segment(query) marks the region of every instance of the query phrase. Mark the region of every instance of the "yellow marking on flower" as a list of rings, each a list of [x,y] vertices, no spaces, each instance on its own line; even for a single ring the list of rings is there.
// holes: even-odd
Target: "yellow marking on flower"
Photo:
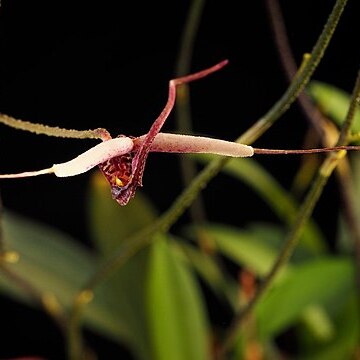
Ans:
[[[124,185],[123,181],[119,178],[117,177],[116,176],[115,181],[116,185],[120,187],[123,187]]]

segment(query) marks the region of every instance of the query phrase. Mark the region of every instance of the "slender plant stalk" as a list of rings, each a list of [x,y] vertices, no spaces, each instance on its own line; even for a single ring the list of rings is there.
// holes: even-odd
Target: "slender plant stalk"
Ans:
[[[300,239],[306,223],[311,216],[314,209],[318,201],[329,178],[341,159],[346,155],[346,150],[340,150],[329,154],[322,164],[316,177],[305,199],[300,208],[294,224],[290,230],[280,253],[270,271],[259,286],[257,291],[254,297],[236,317],[232,325],[229,329],[228,333],[222,346],[217,357],[221,360],[234,344],[244,323],[249,315],[272,284],[276,276],[279,272],[287,263],[294,251]],[[336,146],[342,146],[346,145],[348,137],[350,133],[350,128],[354,120],[355,110],[359,103],[360,99],[360,70],[359,72],[356,81],[347,115],[344,123],[342,127],[338,141]]]
[[[202,16],[205,0],[194,0],[191,4],[180,42],[180,46],[176,68],[176,78],[183,76],[190,73],[192,55],[194,47],[195,39]],[[192,133],[192,125],[190,99],[190,93],[188,84],[182,84],[178,89],[175,107],[175,117],[178,129],[180,133]],[[196,165],[193,160],[188,157],[179,157],[180,165],[184,186],[187,187],[196,175]],[[205,209],[201,195],[200,193],[189,209],[192,220],[195,224],[201,224],[205,222],[206,218]],[[200,250],[207,252],[213,248],[213,244],[204,234],[199,232],[197,238]]]
[[[229,159],[224,157],[213,161],[201,172],[195,177],[191,183],[175,201],[169,209],[151,226],[130,239],[121,246],[115,254],[102,266],[99,269],[79,293],[74,300],[69,322],[68,344],[70,360],[80,360],[82,351],[81,344],[81,330],[80,326],[81,312],[86,302],[79,301],[79,297],[84,292],[91,292],[100,283],[128,260],[132,256],[138,251],[153,241],[155,232],[166,232],[192,203],[199,193],[208,183],[211,179],[217,175]],[[259,120],[247,131],[236,140],[245,144],[250,144],[262,135],[289,108],[299,94],[305,87],[322,58],[337,25],[347,1],[348,0],[337,0],[324,28],[310,55],[306,56],[292,83],[281,98],[268,112],[264,117]]]
[[[92,130],[82,130],[66,129],[58,127],[53,127],[37,123],[33,123],[14,118],[4,114],[0,114],[0,122],[8,126],[16,129],[49,136],[66,138],[87,139],[98,139],[107,140],[111,137],[107,130],[100,128]]]
[[[339,139],[337,145],[341,146],[342,145],[346,145],[350,136],[351,127],[353,123],[357,109],[360,104],[360,69],[357,74],[356,82],[355,83],[351,98],[348,112],[340,134]]]
[[[182,35],[180,43],[180,48],[178,56],[178,60],[176,66],[176,77],[180,77],[190,73],[190,66],[194,47],[195,37],[197,33],[200,22],[202,16],[203,10],[205,4],[205,0],[193,0],[191,4],[185,26]]]
[[[272,32],[273,32],[277,50],[288,81],[291,82],[297,71],[297,67],[288,38],[285,23],[279,2],[278,0],[266,0],[266,3],[270,20]],[[306,92],[299,93],[298,100],[304,113],[309,120],[311,125],[316,131],[321,140],[324,138],[324,130],[321,125],[320,119],[321,115],[320,111],[315,107]]]

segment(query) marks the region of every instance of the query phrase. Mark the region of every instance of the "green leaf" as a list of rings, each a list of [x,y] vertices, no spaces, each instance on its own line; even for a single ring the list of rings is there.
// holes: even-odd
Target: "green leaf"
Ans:
[[[88,197],[89,201],[89,213],[88,220],[93,242],[102,254],[104,261],[124,243],[130,235],[152,223],[156,217],[156,213],[147,199],[140,193],[126,206],[121,206],[111,198],[109,186],[101,174],[95,173],[92,179]],[[144,300],[149,253],[149,249],[145,248],[132,257],[107,280],[108,288],[107,296],[112,305],[112,310],[126,327],[129,332],[129,347],[139,359],[148,359],[149,350],[149,337],[146,322],[146,316]]]
[[[303,351],[300,352],[304,355],[298,357],[299,359],[314,360],[327,360],[352,359],[358,350],[358,341],[360,333],[358,295],[354,290],[351,296],[346,297],[342,304],[342,308],[335,318],[335,337],[331,339],[332,340],[322,345],[317,344],[308,350],[301,344]]]
[[[283,279],[282,281],[272,288],[269,292],[260,302],[256,310],[258,321],[258,328],[263,337],[272,337],[276,335],[298,321],[304,313],[307,308],[312,305],[329,306],[339,306],[347,297],[354,285],[353,265],[350,258],[339,258],[325,257],[320,259],[309,261],[300,265],[293,266]]]
[[[333,323],[328,313],[323,306],[315,305],[311,304],[307,306],[302,313],[302,321],[307,333],[311,336],[313,341],[322,342],[329,341],[334,338],[335,334],[335,328]]]
[[[88,198],[88,224],[91,236],[96,245],[103,254],[111,253],[117,246],[127,239],[130,235],[152,223],[156,219],[157,215],[156,211],[146,197],[140,192],[137,193],[135,198],[130,201],[126,206],[120,206],[116,201],[112,199],[109,184],[100,172],[96,172],[92,175]]]
[[[69,236],[62,233],[50,227],[28,220],[5,209],[3,217],[3,238],[7,250],[16,251],[20,256],[19,261],[14,264],[8,265],[9,270],[29,284],[44,296],[52,294],[62,306],[68,309],[72,302],[74,296],[81,288],[90,275],[94,272],[97,262],[96,256]],[[114,314],[104,293],[107,291],[105,285],[102,291],[97,291],[95,298],[85,309],[84,318],[85,325],[96,331],[104,334],[119,342],[125,342],[129,335],[128,330],[117,314]],[[35,305],[24,289],[19,287],[2,273],[0,279],[0,286],[1,292],[29,305]]]
[[[320,109],[325,115],[330,117],[340,128],[345,120],[348,109],[349,108],[351,95],[343,90],[337,87],[323,82],[312,80],[309,84],[307,89],[309,94],[313,99]],[[360,132],[360,108],[356,112],[353,124],[351,129],[355,132]]]
[[[193,274],[185,263],[179,260],[164,238],[157,240],[152,248],[147,286],[147,302],[149,325],[153,348],[153,356],[147,357],[158,360],[206,360],[210,359],[210,345],[205,308],[199,289]]]
[[[239,265],[246,268],[258,276],[263,277],[270,269],[275,260],[278,251],[276,246],[272,243],[268,241],[271,231],[269,227],[265,238],[259,237],[257,233],[252,231],[242,230],[228,225],[216,224],[201,227],[202,231],[207,231],[214,241],[219,252]],[[187,233],[191,236],[192,233],[191,228],[187,228],[191,231]]]
[[[228,276],[227,277],[224,269],[221,269],[212,256],[201,251],[196,247],[187,243],[182,239],[174,239],[172,236],[173,241],[171,243],[173,250],[182,260],[187,262],[197,273],[200,277],[218,297],[218,298],[222,300],[226,299],[233,308],[234,309],[238,309],[238,284]]]
[[[292,224],[297,214],[298,205],[289,193],[287,193],[275,179],[253,159],[248,158],[244,159],[234,158],[227,162],[222,171],[240,180],[252,188],[270,207],[279,218],[289,225]],[[327,248],[326,242],[320,230],[311,219],[305,226],[302,238],[302,244],[308,248],[313,254],[319,254],[325,251]],[[192,156],[197,160],[203,163],[208,163],[215,157],[207,154],[197,154]]]

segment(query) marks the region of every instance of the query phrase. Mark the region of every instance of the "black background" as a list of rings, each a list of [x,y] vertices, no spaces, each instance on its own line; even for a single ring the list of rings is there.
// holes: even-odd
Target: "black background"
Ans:
[[[115,136],[120,133],[137,136],[145,133],[165,104],[169,79],[173,78],[181,33],[191,1],[126,2],[122,1],[55,1],[3,0],[0,14],[0,112],[22,119],[67,128],[82,129],[105,127]],[[227,58],[230,63],[223,70],[191,85],[194,133],[233,140],[264,114],[286,89],[287,83],[274,44],[264,1],[210,1],[206,5],[196,40],[191,71],[198,71]],[[71,234],[90,247],[86,226],[85,211],[89,173],[74,178],[60,179],[50,176],[1,182],[2,204],[7,208],[52,225]],[[69,159],[93,145],[93,140],[55,139],[14,130],[1,125],[0,140],[0,172],[5,173],[44,168]],[[33,312],[2,298],[0,302],[1,313],[12,311],[17,314],[2,325],[2,343],[0,347],[0,358],[12,355],[41,354],[52,359],[63,358],[63,345],[56,330],[42,313]],[[313,77],[331,83],[351,92],[359,63],[359,1],[350,0],[325,57]],[[204,194],[208,220],[241,226],[252,219],[277,221],[261,200],[246,187],[221,174],[210,183]],[[302,54],[311,50],[335,2],[329,0],[280,1],[297,64],[301,61]],[[154,154],[149,159],[141,190],[151,198],[160,211],[165,211],[183,187],[178,169],[178,155]],[[300,148],[308,123],[296,103],[255,145],[259,147],[280,148]],[[330,181],[315,212],[316,217],[326,233],[333,234],[338,202],[334,182]],[[269,157],[259,159],[284,186],[288,188],[299,164],[299,158]],[[116,346],[96,338],[100,358],[109,359]],[[174,117],[170,116],[163,131],[176,131]],[[9,345],[16,340],[16,347]]]

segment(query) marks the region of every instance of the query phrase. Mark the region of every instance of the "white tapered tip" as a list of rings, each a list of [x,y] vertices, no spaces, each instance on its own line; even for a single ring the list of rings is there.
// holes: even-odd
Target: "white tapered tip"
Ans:
[[[165,133],[158,133],[156,136],[150,150],[152,152],[188,153],[208,153],[233,157],[250,157],[254,155],[254,149],[250,146],[233,142],[218,139],[199,136]],[[145,135],[135,139],[136,144],[140,144],[144,140]]]
[[[66,177],[78,175],[87,171],[111,158],[125,154],[129,152],[133,149],[133,140],[127,137],[119,137],[100,143],[92,148],[73,159],[67,162],[59,164],[54,164],[52,168],[56,176],[61,177]]]

